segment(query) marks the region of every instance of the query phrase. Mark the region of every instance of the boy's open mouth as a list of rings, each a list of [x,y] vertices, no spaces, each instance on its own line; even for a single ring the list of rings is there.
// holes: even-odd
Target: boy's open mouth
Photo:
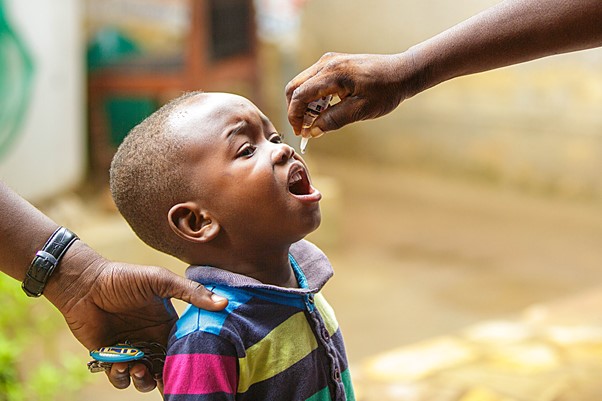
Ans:
[[[293,168],[293,170],[289,177],[288,184],[288,188],[291,193],[295,195],[307,195],[311,193],[311,187],[309,179],[306,172],[303,168]]]

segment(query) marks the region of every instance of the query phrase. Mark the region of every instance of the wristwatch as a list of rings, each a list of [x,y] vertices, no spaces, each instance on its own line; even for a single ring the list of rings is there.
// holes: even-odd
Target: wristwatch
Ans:
[[[36,253],[36,255],[30,265],[22,284],[23,291],[30,297],[37,297],[41,296],[48,280],[67,250],[75,241],[79,239],[76,234],[64,227],[59,227],[51,236],[47,241],[42,249]]]

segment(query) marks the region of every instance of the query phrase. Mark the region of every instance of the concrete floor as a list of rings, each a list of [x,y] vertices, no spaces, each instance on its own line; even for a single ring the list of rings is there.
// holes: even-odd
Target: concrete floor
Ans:
[[[602,217],[600,202],[551,199],[539,194],[525,194],[508,188],[425,173],[377,166],[354,161],[313,157],[310,152],[307,158],[317,187],[324,193],[322,227],[308,238],[324,248],[337,273],[324,292],[335,309],[345,337],[351,365],[359,368],[372,356],[426,339],[451,333],[484,320],[511,316],[532,304],[550,301],[589,290],[602,282]],[[81,237],[107,257],[137,263],[158,264],[182,273],[184,267],[181,263],[151,250],[137,240],[118,216],[99,207],[107,201],[99,199],[84,203],[74,198],[47,210],[57,220],[72,227]],[[139,395],[133,390],[117,391],[99,374],[77,399],[91,400],[160,400],[158,393]]]

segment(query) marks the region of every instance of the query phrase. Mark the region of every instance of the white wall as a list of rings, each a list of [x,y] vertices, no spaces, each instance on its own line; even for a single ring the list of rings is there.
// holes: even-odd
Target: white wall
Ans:
[[[24,197],[33,201],[51,196],[74,186],[82,179],[85,162],[85,138],[84,56],[81,29],[81,0],[6,0],[5,6],[10,23],[27,47],[34,61],[34,77],[31,101],[22,130],[6,155],[0,159],[0,178]]]

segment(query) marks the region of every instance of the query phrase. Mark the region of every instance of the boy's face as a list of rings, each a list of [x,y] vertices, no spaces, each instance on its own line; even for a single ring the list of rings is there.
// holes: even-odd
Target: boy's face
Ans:
[[[194,97],[176,109],[169,121],[174,133],[184,136],[186,143],[186,161],[185,172],[187,180],[182,184],[189,186],[191,196],[213,215],[230,241],[256,242],[260,244],[266,241],[291,242],[297,241],[318,227],[321,219],[319,205],[322,194],[311,185],[308,170],[302,158],[289,146],[283,143],[280,135],[271,123],[256,106],[243,97],[221,93],[204,93]]]

